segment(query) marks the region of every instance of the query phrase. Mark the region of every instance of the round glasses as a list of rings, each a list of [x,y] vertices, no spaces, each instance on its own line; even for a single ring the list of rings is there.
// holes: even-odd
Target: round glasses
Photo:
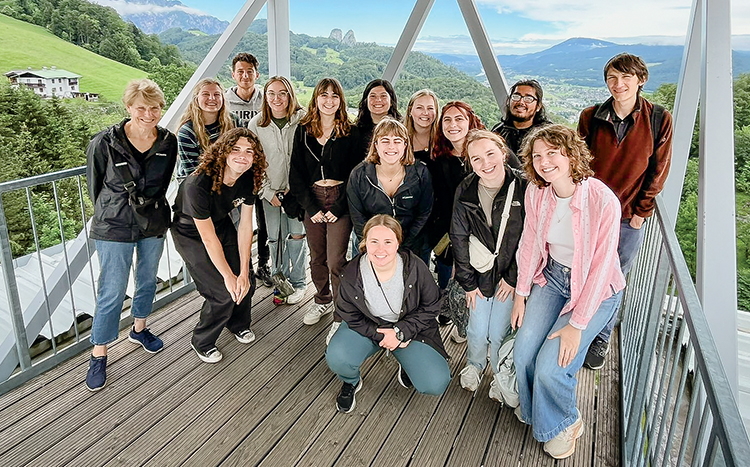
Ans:
[[[513,93],[510,97],[511,102],[517,102],[521,100],[525,103],[530,104],[538,100],[535,96],[527,95],[523,96],[517,93]]]

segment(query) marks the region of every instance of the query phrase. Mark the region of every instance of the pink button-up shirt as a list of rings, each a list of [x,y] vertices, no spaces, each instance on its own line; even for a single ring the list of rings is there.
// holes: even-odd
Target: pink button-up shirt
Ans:
[[[570,299],[561,311],[560,315],[573,311],[569,323],[575,328],[584,329],[602,302],[625,287],[625,279],[621,271],[617,250],[619,241],[621,208],[617,197],[602,181],[589,177],[577,186],[571,202],[574,248],[573,264],[570,275]],[[552,187],[540,188],[530,183],[525,194],[525,204],[526,214],[523,232],[517,252],[518,276],[516,293],[522,296],[529,296],[533,283],[544,287],[547,282],[543,274],[549,253],[547,239],[551,220],[554,213],[557,201]]]

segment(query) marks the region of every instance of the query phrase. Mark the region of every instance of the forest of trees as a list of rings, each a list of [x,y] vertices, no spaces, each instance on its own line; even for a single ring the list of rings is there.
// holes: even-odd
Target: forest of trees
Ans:
[[[80,46],[100,55],[145,71],[155,71],[163,66],[188,67],[176,46],[163,44],[157,35],[146,35],[132,23],[123,21],[114,9],[105,7],[83,0],[0,0],[0,13],[27,22],[44,27],[60,38]]]

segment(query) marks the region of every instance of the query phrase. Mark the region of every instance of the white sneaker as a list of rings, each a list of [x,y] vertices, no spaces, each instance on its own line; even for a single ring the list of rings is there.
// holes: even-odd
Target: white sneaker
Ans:
[[[329,313],[333,312],[333,303],[323,304],[318,304],[316,303],[305,315],[303,318],[303,323],[307,325],[313,325],[319,322],[322,316]]]
[[[504,404],[502,394],[497,384],[496,383],[496,379],[493,377],[492,381],[491,381],[489,390],[488,395],[491,400]]]
[[[200,360],[206,363],[216,363],[222,360],[223,356],[221,352],[215,347],[213,347],[205,352],[198,350],[191,342],[191,346],[196,353]]]
[[[584,428],[583,421],[579,414],[578,419],[571,425],[565,429],[552,439],[544,443],[544,451],[546,452],[552,457],[556,459],[564,459],[571,456],[575,451],[576,440],[583,434]]]
[[[291,305],[301,302],[305,295],[306,291],[306,287],[302,287],[297,289],[291,294],[286,297],[286,304]]]
[[[243,344],[249,344],[255,341],[256,337],[250,329],[247,329],[235,334],[236,340]]]
[[[514,413],[518,420],[523,424],[527,424],[523,419],[521,411],[520,405],[514,409]]]
[[[334,320],[326,338],[326,344],[327,346],[330,342],[330,341],[335,334],[339,328],[341,324],[341,322],[335,322]]]
[[[467,365],[460,373],[460,381],[461,387],[469,391],[474,392],[478,387],[480,383],[481,377],[480,372],[478,368],[471,364],[467,364]]]
[[[454,342],[458,344],[461,344],[466,342],[467,338],[465,337],[461,337],[459,333],[458,332],[457,327],[454,326],[450,334],[450,339]]]

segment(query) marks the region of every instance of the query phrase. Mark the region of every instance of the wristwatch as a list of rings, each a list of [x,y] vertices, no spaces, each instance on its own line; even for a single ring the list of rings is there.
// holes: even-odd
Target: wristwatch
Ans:
[[[394,326],[393,329],[395,332],[397,339],[401,342],[405,341],[404,340],[404,335],[402,331],[396,326]]]

